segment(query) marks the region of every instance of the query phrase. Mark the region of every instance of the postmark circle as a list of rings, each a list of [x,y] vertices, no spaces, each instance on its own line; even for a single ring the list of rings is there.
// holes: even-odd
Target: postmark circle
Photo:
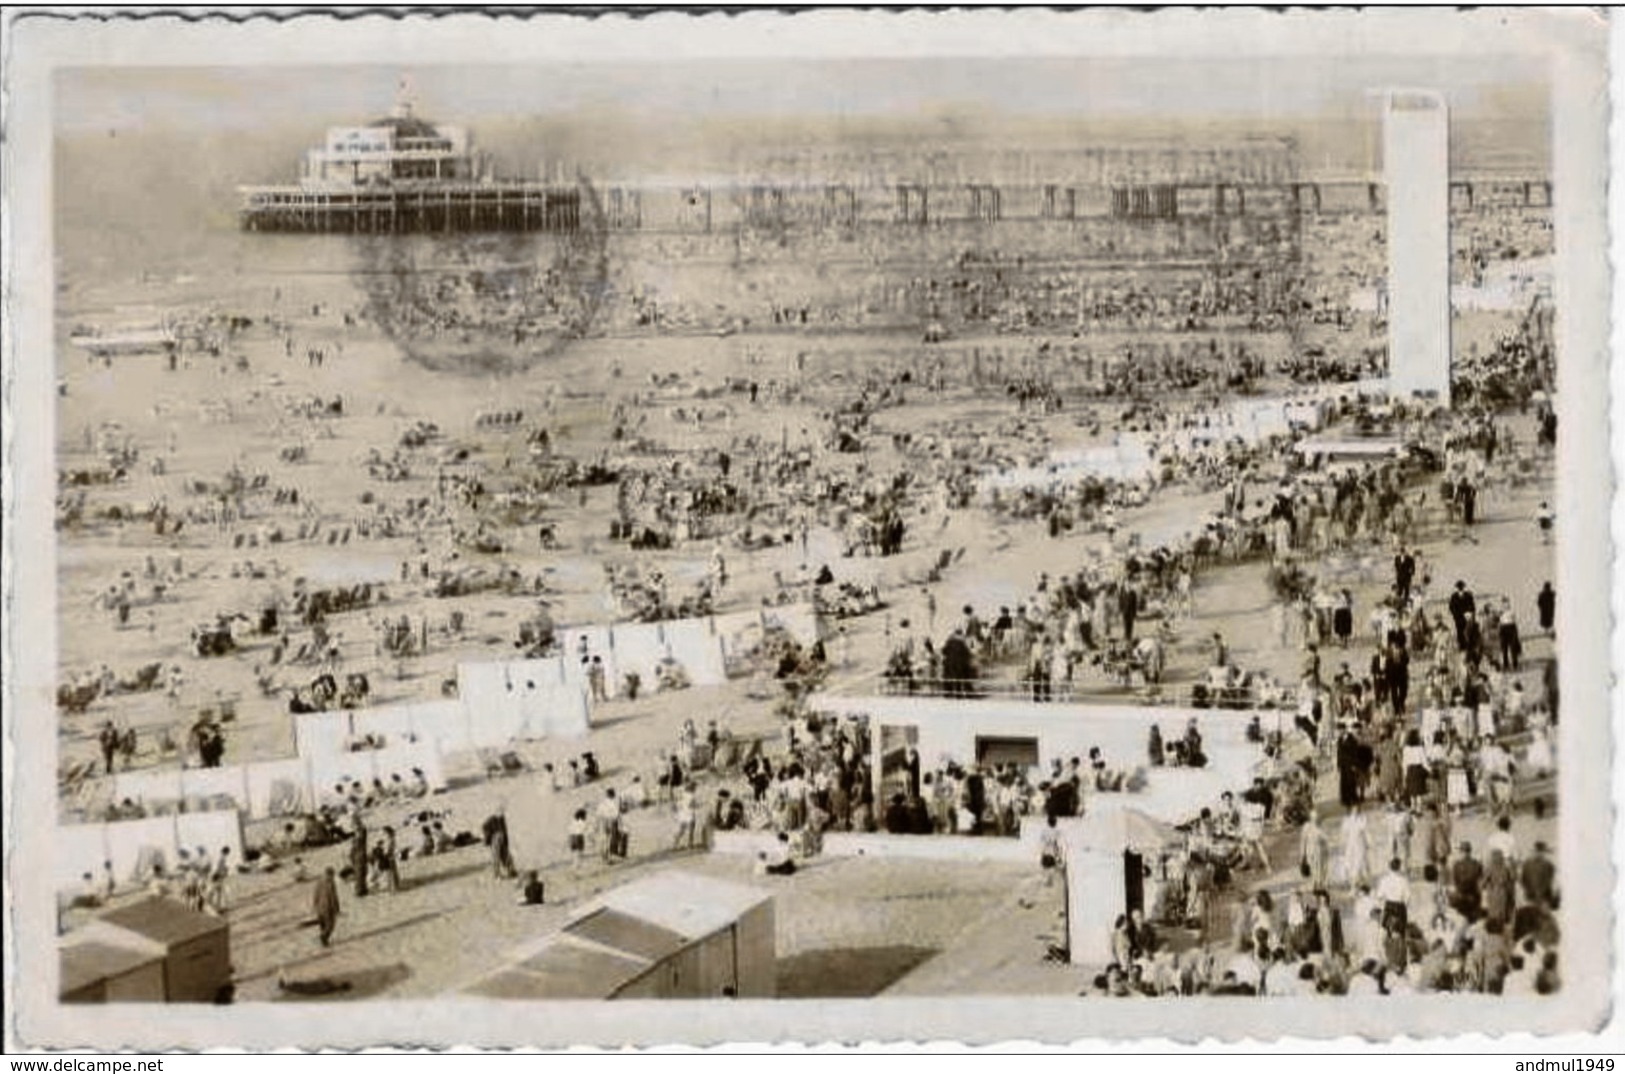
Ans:
[[[564,207],[542,222],[470,210],[465,220],[448,213],[431,222],[441,225],[355,235],[355,280],[366,298],[366,314],[409,360],[438,371],[491,375],[519,373],[558,356],[569,344],[590,334],[608,300],[607,220],[595,188],[585,175],[578,176]]]

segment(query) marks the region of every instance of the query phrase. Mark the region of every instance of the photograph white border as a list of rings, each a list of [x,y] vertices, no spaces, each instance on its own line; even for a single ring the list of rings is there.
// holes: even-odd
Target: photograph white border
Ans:
[[[8,21],[5,39],[5,250],[6,838],[8,1027],[22,1045],[165,1048],[472,1044],[485,1047],[755,1042],[1196,1040],[1255,1041],[1461,1037],[1593,1030],[1610,1013],[1615,992],[1613,744],[1610,727],[1610,607],[1578,596],[1613,591],[1610,519],[1614,502],[1607,416],[1611,366],[1607,196],[1608,39],[1602,16],[1589,11],[1392,11],[1281,13],[1232,11],[848,13],[492,17],[480,14],[223,19],[46,17]],[[55,597],[51,255],[52,72],[66,66],[647,61],[712,57],[1149,56],[1271,55],[1312,58],[1356,51],[1387,56],[1506,52],[1510,44],[1551,64],[1556,233],[1561,468],[1555,499],[1560,525],[1559,630],[1563,634],[1559,857],[1564,903],[1564,992],[1554,1001],[1461,996],[1249,1002],[1230,999],[1138,1004],[1023,997],[913,1000],[512,1004],[452,1001],[204,1008],[63,1008],[54,1001],[55,934],[50,893],[28,882],[50,853],[51,828],[30,819],[55,816],[54,770]]]

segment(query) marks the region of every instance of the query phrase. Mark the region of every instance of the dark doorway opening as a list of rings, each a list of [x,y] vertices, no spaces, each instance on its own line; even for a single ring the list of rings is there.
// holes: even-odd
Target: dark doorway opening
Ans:
[[[975,743],[977,764],[990,767],[1007,764],[1013,764],[1022,769],[1038,767],[1039,759],[1038,739],[1034,737],[1009,737],[977,736]]]

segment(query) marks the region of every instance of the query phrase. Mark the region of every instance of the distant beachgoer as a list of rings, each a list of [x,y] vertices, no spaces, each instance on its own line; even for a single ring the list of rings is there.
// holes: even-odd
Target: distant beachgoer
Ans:
[[[1045,880],[1045,887],[1053,886],[1056,876],[1064,872],[1064,859],[1060,834],[1057,825],[1057,816],[1051,815],[1047,818],[1045,827],[1040,830],[1040,863]]]
[[[365,897],[368,893],[368,842],[366,829],[358,813],[354,818],[354,829],[350,851],[350,865],[353,871],[354,894],[358,897]]]
[[[386,826],[383,830],[382,840],[379,847],[379,868],[387,891],[394,893],[400,891],[399,856],[394,828]]]
[[[607,701],[606,672],[600,656],[592,656],[588,668],[588,678],[592,702],[598,702]]]
[[[572,867],[578,869],[584,859],[588,824],[587,810],[579,807],[574,813],[568,829],[567,847],[572,857]]]
[[[490,852],[493,874],[498,879],[513,879],[517,874],[512,858],[505,814],[500,811],[487,818],[483,826],[483,833]]]
[[[695,846],[697,830],[696,819],[696,792],[694,783],[690,781],[685,783],[677,795],[675,808],[676,828],[673,843],[673,849],[691,849]]]
[[[615,857],[625,857],[625,846],[622,825],[622,807],[613,788],[608,788],[596,811],[601,843],[600,852],[603,861],[607,864]]]
[[[319,929],[319,940],[323,947],[329,946],[341,909],[334,868],[328,867],[321,877],[317,879],[313,893],[313,908]]]
[[[1543,633],[1551,633],[1555,622],[1555,610],[1556,596],[1551,582],[1547,581],[1543,585],[1537,597],[1537,609],[1540,628]]]

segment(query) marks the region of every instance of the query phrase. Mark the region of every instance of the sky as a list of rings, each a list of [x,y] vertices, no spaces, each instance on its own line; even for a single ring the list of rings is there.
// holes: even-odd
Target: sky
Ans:
[[[301,155],[329,126],[361,124],[390,111],[404,75],[419,114],[438,123],[467,125],[503,176],[528,176],[555,164],[610,180],[731,173],[759,154],[808,146],[921,150],[995,143],[1038,149],[1152,140],[1287,136],[1315,174],[1365,174],[1377,164],[1379,108],[1371,89],[1426,86],[1445,92],[1452,109],[1452,165],[1498,173],[1541,169],[1549,146],[1547,72],[1531,58],[1456,55],[1433,59],[1338,56],[1213,59],[1183,57],[741,60],[400,66],[383,64],[100,67],[62,68],[55,73],[55,216],[62,234],[100,249],[121,229],[137,247],[151,236],[232,227],[239,184],[295,182]]]
[[[962,112],[1052,118],[1351,117],[1375,111],[1367,91],[1383,86],[1425,86],[1445,91],[1453,111],[1465,117],[1539,118],[1545,113],[1547,73],[1530,57],[1452,55],[1435,58],[1257,57],[1231,59],[1071,58],[758,61],[432,66],[65,68],[56,74],[56,122],[59,133],[177,129],[246,131],[296,120],[319,123],[362,120],[388,110],[405,75],[420,112],[449,123],[495,116],[557,117],[608,112],[730,120],[746,117],[874,118]]]

